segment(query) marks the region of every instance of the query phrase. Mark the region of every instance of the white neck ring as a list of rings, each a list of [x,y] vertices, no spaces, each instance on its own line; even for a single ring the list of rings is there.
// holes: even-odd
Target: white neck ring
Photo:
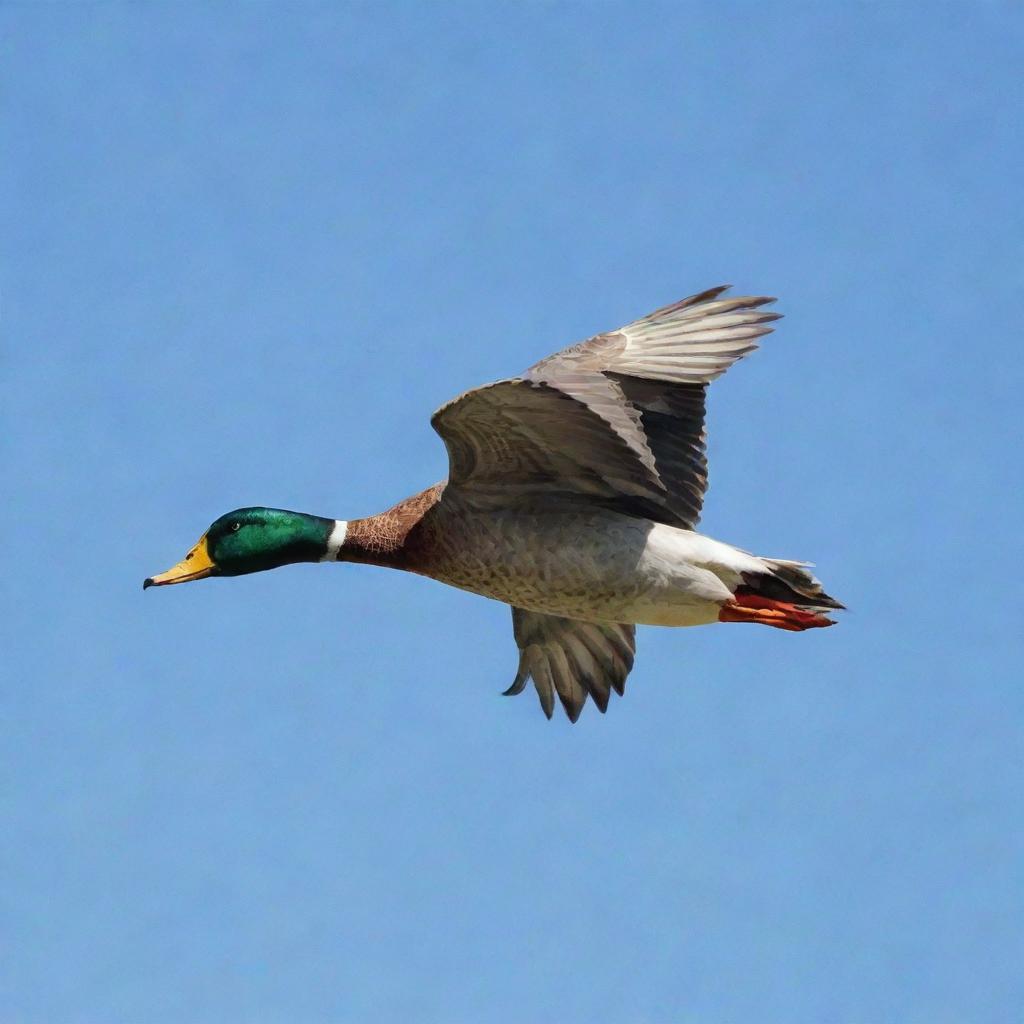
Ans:
[[[322,556],[321,561],[337,561],[346,538],[348,525],[347,521],[340,520],[336,520],[334,525],[328,538],[326,554]]]

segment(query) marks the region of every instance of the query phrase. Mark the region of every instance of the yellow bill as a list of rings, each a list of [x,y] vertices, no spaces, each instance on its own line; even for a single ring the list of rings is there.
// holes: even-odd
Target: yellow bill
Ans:
[[[204,534],[183,560],[168,570],[145,580],[143,586],[144,590],[151,586],[161,586],[181,583],[204,578],[213,574],[217,568],[208,553],[207,534]]]

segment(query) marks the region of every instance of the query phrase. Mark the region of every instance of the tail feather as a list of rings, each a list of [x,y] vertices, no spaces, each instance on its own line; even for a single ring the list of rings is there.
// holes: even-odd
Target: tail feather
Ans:
[[[809,572],[806,563],[761,558],[764,570],[746,571],[741,574],[742,583],[734,588],[732,599],[723,605],[719,617],[720,621],[737,622],[754,622],[792,631],[797,631],[833,625],[835,621],[823,613],[845,608],[840,602],[826,593],[819,581]]]
[[[807,569],[806,563],[769,559],[763,559],[768,571],[761,573],[743,573],[743,584],[736,591],[737,598],[745,594],[758,596],[792,604],[800,608],[842,610],[846,606],[825,592],[821,584]]]

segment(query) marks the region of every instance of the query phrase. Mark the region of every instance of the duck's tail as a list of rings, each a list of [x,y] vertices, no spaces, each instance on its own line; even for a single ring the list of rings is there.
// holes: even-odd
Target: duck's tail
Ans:
[[[734,590],[733,599],[723,604],[718,621],[729,622],[754,622],[792,631],[797,631],[833,625],[836,621],[826,616],[826,611],[843,609],[844,605],[824,592],[820,583],[807,569],[805,563],[768,559],[762,559],[766,570],[762,572],[743,572],[742,577],[743,582]]]

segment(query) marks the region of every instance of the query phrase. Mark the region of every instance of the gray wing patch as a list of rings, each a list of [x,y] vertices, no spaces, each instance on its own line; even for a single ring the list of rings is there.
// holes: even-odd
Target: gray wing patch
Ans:
[[[511,379],[469,391],[440,408],[430,421],[449,449],[450,487],[479,507],[500,506],[529,495],[563,493],[610,499],[629,497],[657,504],[665,498],[635,412],[631,432],[617,433],[599,413],[563,390],[538,381]]]
[[[431,421],[449,450],[451,494],[478,508],[506,507],[520,499],[556,494],[582,496],[603,508],[692,530],[698,522],[707,482],[704,434],[705,386],[753,349],[779,315],[759,308],[775,300],[762,296],[723,298],[721,286],[669,305],[615,331],[596,336],[539,361],[522,376],[469,391],[439,409]]]
[[[622,697],[626,678],[633,665],[635,649],[635,625],[588,622],[528,611],[513,606],[512,610],[514,634],[520,653],[517,676],[504,695],[520,694],[532,677],[544,713],[550,719],[553,715],[555,695],[559,698],[571,723],[576,721],[589,694],[602,713],[606,711],[612,689]]]

